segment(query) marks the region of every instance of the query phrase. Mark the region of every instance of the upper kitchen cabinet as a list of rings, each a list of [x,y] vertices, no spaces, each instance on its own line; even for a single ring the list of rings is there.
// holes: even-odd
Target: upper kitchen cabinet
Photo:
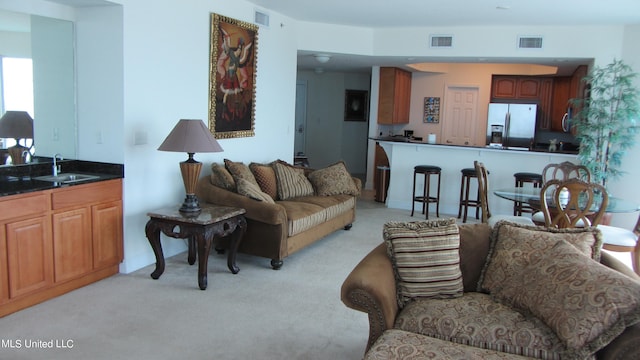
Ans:
[[[542,81],[539,77],[527,76],[494,75],[492,81],[492,102],[503,100],[520,100],[536,100],[540,98],[542,87]]]
[[[409,123],[410,100],[411,86],[411,73],[402,69],[390,67],[382,67],[380,70],[380,82],[378,112],[378,123],[390,125],[395,124],[404,124]]]

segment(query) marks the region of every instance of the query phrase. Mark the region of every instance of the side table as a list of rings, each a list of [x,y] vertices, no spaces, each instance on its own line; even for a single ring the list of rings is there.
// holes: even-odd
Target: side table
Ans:
[[[151,274],[152,279],[158,279],[165,270],[165,261],[160,240],[160,231],[171,238],[188,238],[188,261],[190,265],[194,265],[197,251],[198,265],[198,285],[201,290],[205,290],[207,286],[207,274],[208,258],[211,246],[215,239],[231,235],[227,264],[230,271],[234,274],[238,273],[239,269],[235,262],[238,247],[246,230],[246,220],[244,216],[245,210],[241,208],[218,206],[207,206],[202,208],[201,212],[196,214],[184,214],[179,212],[178,207],[164,208],[147,213],[150,218],[144,230],[156,257],[156,268]]]

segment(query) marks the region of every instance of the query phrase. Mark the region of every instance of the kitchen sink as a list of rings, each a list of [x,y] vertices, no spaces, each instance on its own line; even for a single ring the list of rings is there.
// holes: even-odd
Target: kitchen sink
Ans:
[[[72,183],[84,181],[91,180],[99,178],[99,176],[95,175],[80,174],[70,173],[63,173],[56,176],[52,175],[46,176],[35,177],[34,179],[44,181],[54,182],[67,184]]]

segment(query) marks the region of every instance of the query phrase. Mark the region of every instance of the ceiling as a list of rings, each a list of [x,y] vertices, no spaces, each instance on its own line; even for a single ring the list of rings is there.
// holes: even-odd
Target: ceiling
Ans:
[[[559,0],[413,0],[375,1],[374,7],[371,0],[248,0],[267,11],[274,11],[299,21],[334,24],[370,28],[470,26],[527,26],[640,24],[640,0],[609,0],[605,1]],[[403,66],[409,62],[430,62],[435,60],[427,57],[417,58],[409,60],[405,57],[381,57],[340,54],[331,54],[331,61],[320,65],[309,52],[299,51],[298,56],[298,70],[312,70],[320,68],[324,71],[347,71],[370,72],[371,66]],[[486,58],[482,62],[499,63],[533,63],[559,67],[558,75],[569,75],[578,64],[589,64],[589,59],[554,59],[544,63],[523,58],[516,61],[514,59]],[[438,58],[437,62],[476,63],[481,60],[475,58],[458,58]]]

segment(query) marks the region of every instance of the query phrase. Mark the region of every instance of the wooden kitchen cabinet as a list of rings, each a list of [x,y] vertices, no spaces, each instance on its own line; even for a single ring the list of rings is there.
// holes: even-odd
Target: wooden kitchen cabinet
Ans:
[[[563,119],[568,110],[571,88],[571,77],[557,77],[554,79],[553,94],[553,99],[551,113],[551,131],[560,132],[564,132],[563,125]]]
[[[4,197],[0,197],[0,271],[0,317],[107,277],[117,273],[123,257],[122,195],[122,179],[109,180]]]
[[[380,70],[380,81],[378,111],[378,123],[390,125],[395,124],[404,124],[409,123],[410,100],[411,90],[411,73],[402,69],[390,67],[382,67]]]
[[[542,86],[542,82],[539,77],[527,76],[498,75],[494,75],[492,79],[492,87],[491,98],[497,100],[536,100],[540,97]]]
[[[553,78],[542,78],[540,91],[539,108],[537,114],[538,125],[538,129],[543,130],[549,130],[551,127],[551,113],[553,98]]]

